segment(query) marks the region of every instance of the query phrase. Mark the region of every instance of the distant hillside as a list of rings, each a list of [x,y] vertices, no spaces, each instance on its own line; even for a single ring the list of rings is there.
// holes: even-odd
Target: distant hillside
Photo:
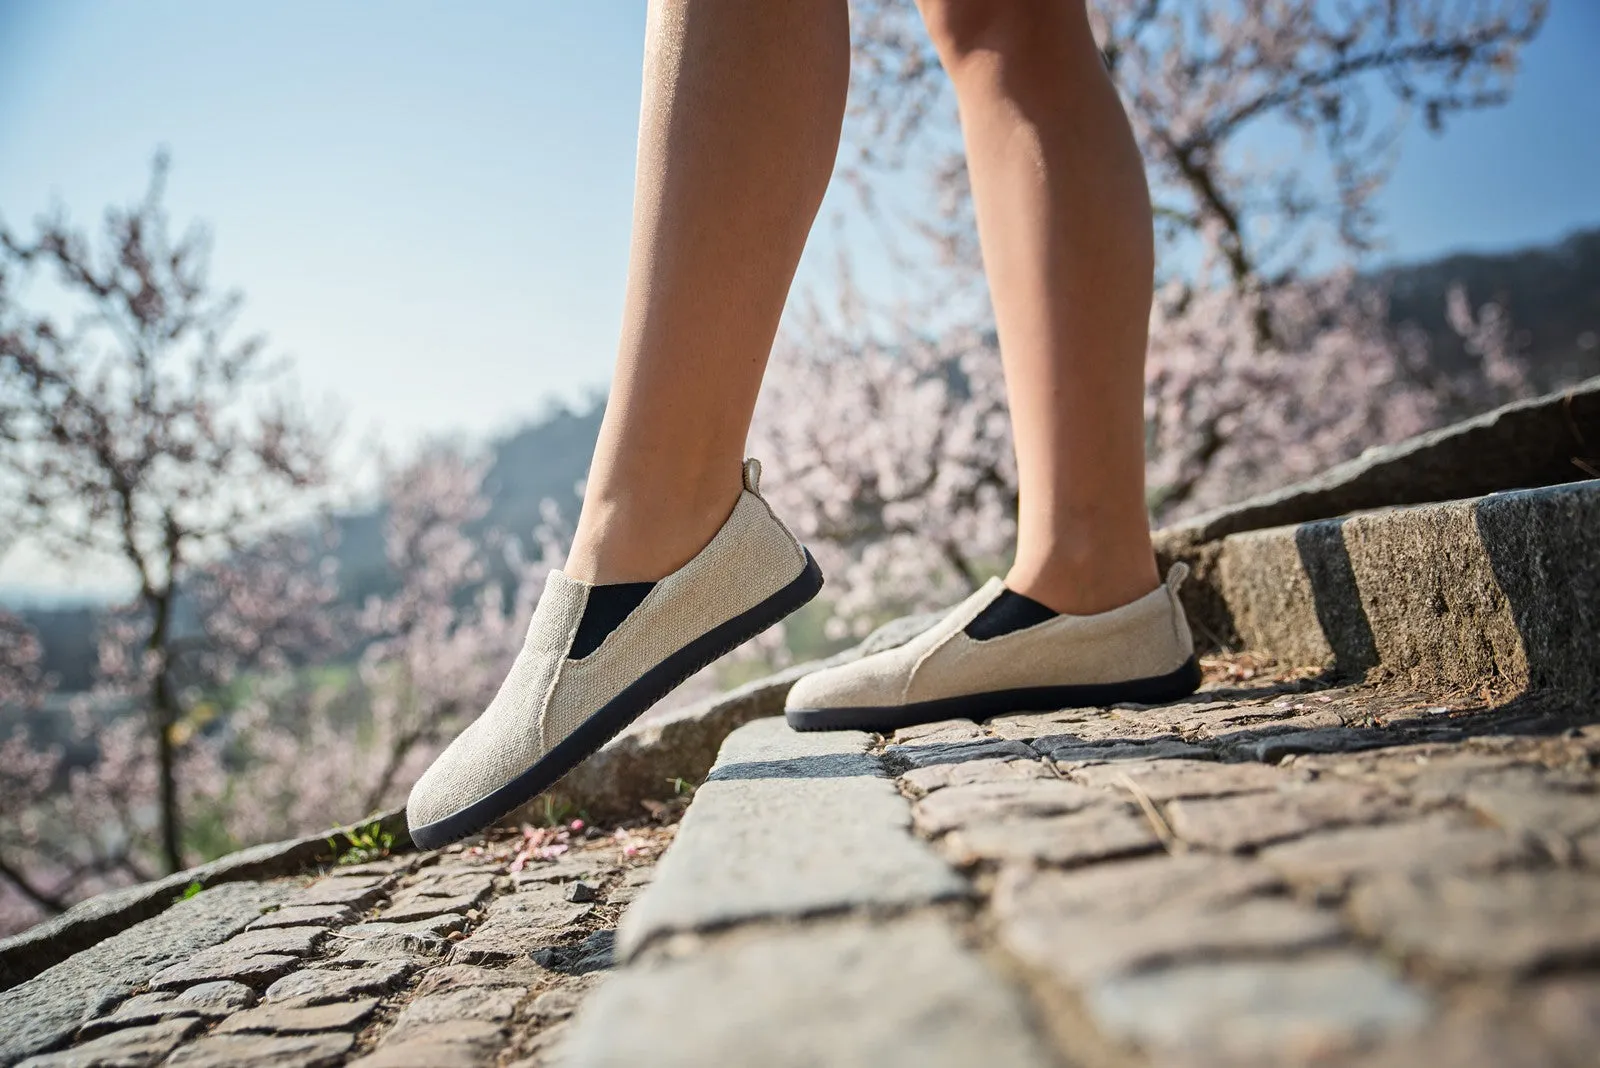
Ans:
[[[1493,300],[1507,310],[1536,389],[1544,392],[1600,374],[1600,232],[1600,228],[1576,232],[1556,244],[1497,254],[1457,254],[1424,263],[1400,266],[1374,273],[1371,278],[1389,290],[1391,322],[1414,322],[1432,339],[1435,358],[1448,369],[1461,369],[1471,362],[1460,340],[1445,321],[1446,298],[1452,285],[1462,285],[1474,306]]]

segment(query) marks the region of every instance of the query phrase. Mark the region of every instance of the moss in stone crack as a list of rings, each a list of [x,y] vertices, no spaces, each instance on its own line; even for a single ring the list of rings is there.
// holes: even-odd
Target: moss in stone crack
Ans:
[[[338,865],[370,862],[388,856],[394,844],[394,835],[384,830],[378,820],[367,825],[350,829],[327,839],[327,844],[336,857]],[[346,841],[342,847],[339,842],[340,836]]]

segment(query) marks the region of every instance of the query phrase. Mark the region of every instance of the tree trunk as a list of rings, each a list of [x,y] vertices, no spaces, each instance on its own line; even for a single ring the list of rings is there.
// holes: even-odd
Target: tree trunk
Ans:
[[[154,682],[154,706],[152,711],[158,754],[159,798],[159,829],[163,861],[167,872],[177,872],[184,868],[180,842],[180,821],[172,730],[176,720],[176,702],[171,700],[169,680],[164,669]]]
[[[177,790],[173,729],[178,718],[179,704],[174,688],[170,627],[175,592],[170,584],[153,596],[146,594],[152,606],[152,627],[146,648],[158,658],[158,666],[151,684],[151,715],[158,755],[158,792],[160,845],[164,866],[169,873],[184,869],[181,847],[181,819]]]

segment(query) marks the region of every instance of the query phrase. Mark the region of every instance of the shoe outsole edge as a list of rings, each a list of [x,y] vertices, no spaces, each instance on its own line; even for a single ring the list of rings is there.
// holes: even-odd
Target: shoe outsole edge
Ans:
[[[1111,683],[1020,688],[986,692],[892,706],[809,708],[787,709],[785,715],[789,726],[798,731],[855,730],[885,733],[913,725],[949,719],[985,720],[999,715],[1054,711],[1069,708],[1106,706],[1125,702],[1156,704],[1176,700],[1194,693],[1201,683],[1201,672],[1196,658],[1192,656],[1176,670],[1163,675]]]

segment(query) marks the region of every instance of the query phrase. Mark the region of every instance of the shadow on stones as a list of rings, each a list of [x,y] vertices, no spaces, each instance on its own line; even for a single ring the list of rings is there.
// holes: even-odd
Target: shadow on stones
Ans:
[[[615,929],[608,928],[592,932],[580,941],[544,948],[533,952],[532,957],[540,966],[564,974],[578,976],[612,969],[615,964]]]
[[[1309,728],[1269,722],[1243,728],[1193,743],[1207,749],[1222,762],[1258,762],[1274,764],[1294,754],[1350,753],[1432,743],[1451,744],[1482,737],[1553,737],[1600,718],[1594,705],[1573,702],[1566,695],[1547,691],[1523,694],[1496,706],[1448,714],[1413,716],[1382,726],[1353,722]],[[1122,760],[1143,760],[1158,740],[1146,738],[1099,739],[1083,744],[1084,756],[1110,763]],[[1416,700],[1409,708],[1393,699],[1386,701],[1379,695],[1356,694],[1350,710],[1365,711],[1380,717],[1415,711]],[[1059,747],[1053,749],[1055,760],[1071,761],[1073,751]],[[1402,698],[1418,698],[1422,695],[1397,695]]]
[[[866,754],[828,754],[775,760],[739,762],[717,767],[707,778],[707,782],[734,780],[845,778],[854,777],[883,777],[878,760]]]
[[[1233,703],[1266,697],[1289,696],[1316,692],[1346,684],[1350,681],[1332,667],[1313,675],[1250,686],[1221,687],[1198,691],[1173,704],[1194,705]],[[1163,705],[1119,704],[1110,707],[1137,711],[1142,709],[1168,707]]]
[[[1321,628],[1334,654],[1333,678],[1362,679],[1379,661],[1375,639],[1363,606],[1356,577],[1343,534],[1344,518],[1302,525],[1295,532],[1296,549],[1311,585],[1315,611]]]
[[[1482,737],[1551,737],[1596,721],[1595,708],[1578,705],[1559,693],[1525,693],[1501,704],[1472,711],[1404,720],[1385,726],[1331,726],[1301,729],[1264,724],[1223,735],[1209,742],[1225,760],[1255,760],[1273,763],[1295,753],[1332,753],[1366,751],[1429,743],[1451,744]]]

